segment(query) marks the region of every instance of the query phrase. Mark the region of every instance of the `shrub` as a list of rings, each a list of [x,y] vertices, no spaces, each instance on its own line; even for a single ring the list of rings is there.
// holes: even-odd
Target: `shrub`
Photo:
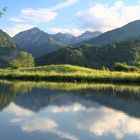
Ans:
[[[110,71],[108,67],[102,66],[104,67],[99,68],[101,69],[99,70]]]
[[[115,63],[114,68],[113,66],[113,70],[118,71],[122,71],[131,72],[138,71],[138,68],[134,66],[130,66],[125,63]]]
[[[17,68],[26,67],[30,67],[34,66],[34,59],[31,54],[29,54],[26,52],[20,52],[16,57],[16,58],[10,61],[10,65],[12,68],[16,68],[17,70]]]
[[[138,68],[140,68],[140,61],[139,61],[135,63],[135,66]]]

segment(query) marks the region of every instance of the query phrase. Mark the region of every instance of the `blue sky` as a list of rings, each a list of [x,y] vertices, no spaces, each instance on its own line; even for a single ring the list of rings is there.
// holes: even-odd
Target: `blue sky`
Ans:
[[[6,14],[0,19],[0,28],[2,29],[12,36],[21,31],[29,29],[36,26],[45,31],[51,33],[61,32],[66,33],[71,33],[75,35],[78,35],[82,33],[87,30],[94,31],[98,30],[104,32],[121,26],[125,24],[134,20],[140,19],[140,15],[137,13],[140,13],[140,0],[0,0],[0,9],[4,6],[8,7]]]

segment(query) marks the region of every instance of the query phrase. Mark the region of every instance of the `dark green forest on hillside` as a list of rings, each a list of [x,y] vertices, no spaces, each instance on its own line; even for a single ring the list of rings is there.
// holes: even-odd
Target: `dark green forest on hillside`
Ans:
[[[0,48],[3,47],[10,48],[8,47],[12,48],[16,48],[16,45],[15,44],[8,34],[7,34],[1,30],[0,31]]]
[[[2,67],[8,67],[9,65],[9,60],[15,57],[15,56],[18,52],[18,49],[17,49],[15,44],[10,37],[10,36],[1,30],[0,31],[0,67],[4,68]]]
[[[129,65],[133,65],[137,64],[140,60],[140,41],[125,41],[127,42],[115,43],[107,45],[106,45],[102,47],[90,45],[83,45],[79,47],[75,48],[70,48],[62,49],[53,53],[46,55],[36,60],[37,65],[60,64],[69,64],[82,66],[94,68],[100,68],[104,66],[109,68],[113,67],[116,62],[126,63]]]

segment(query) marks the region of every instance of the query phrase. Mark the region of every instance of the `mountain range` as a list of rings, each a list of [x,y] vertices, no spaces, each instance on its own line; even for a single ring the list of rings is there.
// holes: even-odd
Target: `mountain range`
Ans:
[[[36,61],[38,65],[57,64],[70,64],[83,66],[88,67],[96,68],[100,68],[103,66],[111,68],[116,62],[125,62],[128,64],[132,65],[140,61],[140,20],[138,20],[130,23],[120,28],[115,29],[111,31],[109,31],[87,41],[82,42],[76,45],[78,46],[74,48],[71,47],[59,50],[50,54],[47,54],[43,56],[38,59],[36,59]]]
[[[123,26],[119,28],[106,32],[95,38],[89,39],[88,41],[84,41],[79,44],[88,44],[101,45],[105,45],[111,43],[126,41],[131,40],[136,40],[140,39],[140,20],[136,20],[136,21],[131,22],[126,25]]]
[[[99,68],[103,66],[110,67],[116,62],[125,62],[129,64],[133,64],[136,62],[140,61],[140,19],[127,24],[122,27],[104,33],[98,32],[90,32],[88,31],[77,37],[73,36],[74,35],[60,33],[54,34],[49,34],[43,31],[36,27],[26,31],[21,32],[16,35],[12,38],[0,29],[0,67],[6,66],[11,59],[15,57],[19,50],[26,51],[32,54],[36,59],[37,65],[56,64],[71,64],[89,67],[95,68]]]
[[[39,28],[35,27],[31,29],[26,31],[20,32],[19,34],[15,35],[13,39],[18,47],[22,50],[32,54],[35,57],[39,57],[43,55],[44,54],[53,52],[62,48],[64,48],[68,46],[66,45],[71,45],[76,43],[80,43],[82,41],[87,40],[91,38],[95,37],[101,34],[100,32],[86,32],[81,35],[82,36],[77,37],[73,36],[74,35],[60,33],[54,34],[49,34],[45,32],[40,30]]]
[[[64,43],[64,44],[71,45],[82,42],[83,41],[85,41],[96,37],[102,34],[101,32],[97,31],[93,32],[87,31],[81,34],[81,35],[76,37],[76,36],[69,34],[59,33],[52,35],[53,38],[60,41]]]
[[[21,32],[14,37],[13,39],[18,47],[22,50],[26,51],[30,53],[35,57],[37,58],[43,55],[56,51],[60,49],[65,48],[69,46],[73,47],[78,46],[84,44],[98,45],[103,46],[110,43],[115,43],[124,41],[135,40],[139,40],[140,36],[140,20],[136,20],[136,21],[131,22],[119,28],[103,33],[102,33],[98,31],[94,32],[90,32],[88,31],[77,37],[74,36],[70,34],[57,33],[55,34],[49,34],[43,31],[36,27],[26,31]]]
[[[40,30],[41,29],[34,27],[36,28],[33,28],[29,30],[18,33],[20,34],[15,35],[13,39],[18,47],[22,50],[32,54],[34,57],[38,57],[46,53],[50,53],[59,49],[66,47],[67,46],[63,43],[59,41],[52,38],[49,34],[45,32]]]

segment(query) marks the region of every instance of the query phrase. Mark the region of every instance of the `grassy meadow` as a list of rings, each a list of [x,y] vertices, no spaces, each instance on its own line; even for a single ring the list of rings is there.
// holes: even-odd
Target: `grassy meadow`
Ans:
[[[0,72],[0,79],[3,80],[19,80],[38,81],[46,81],[73,82],[115,82],[136,83],[140,83],[140,72],[115,72],[107,70],[95,70],[93,69],[76,66],[68,65],[47,65],[49,66],[35,67],[26,68],[16,69],[1,69]]]

